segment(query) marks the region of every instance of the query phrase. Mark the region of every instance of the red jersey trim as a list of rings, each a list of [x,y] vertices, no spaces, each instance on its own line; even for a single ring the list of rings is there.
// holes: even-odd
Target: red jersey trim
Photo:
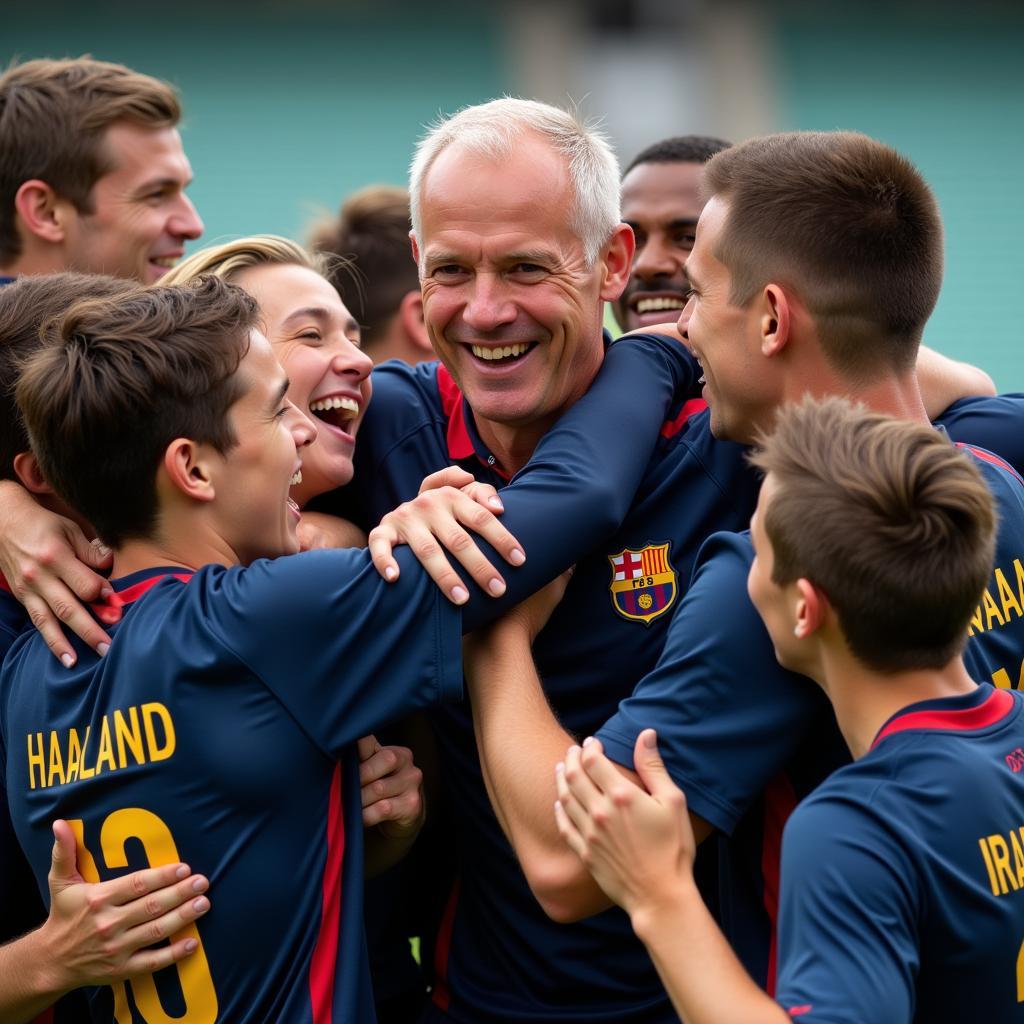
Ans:
[[[128,604],[137,600],[163,579],[170,577],[186,583],[194,576],[194,570],[185,570],[183,571],[158,575],[139,582],[128,587],[123,590],[115,592],[115,596],[119,599],[122,604]]]
[[[802,1004],[804,1005],[795,1006],[788,1009],[788,1013],[790,1017],[796,1017],[801,1016],[812,1011],[813,1007],[811,1004]]]
[[[1014,467],[996,455],[984,449],[980,449],[968,444],[961,442],[956,442],[955,446],[960,449],[965,450],[980,460],[997,466],[1003,469],[1009,473],[1020,483],[1024,486],[1024,480]]]
[[[912,712],[890,721],[877,735],[870,749],[874,749],[886,738],[897,733],[918,729],[958,731],[968,731],[980,729],[996,724],[1010,713],[1014,704],[1012,696],[1005,690],[993,689],[991,695],[981,704],[973,708],[957,710],[943,710]]]
[[[322,910],[320,927],[310,964],[309,983],[313,1024],[332,1024],[334,987],[338,953],[345,833],[342,794],[342,782],[341,765],[337,764],[333,773],[328,804],[328,818],[326,828],[327,851],[322,884]]]
[[[449,455],[454,461],[475,455],[475,450],[465,422],[462,393],[449,372],[443,365],[438,365],[437,382],[443,413],[447,422],[446,437]]]
[[[447,978],[454,919],[459,896],[460,885],[458,877],[454,882],[439,926],[435,950],[435,978],[432,996],[433,1002],[444,1012],[448,1011],[451,998],[447,983]]]
[[[770,782],[765,794],[762,855],[762,888],[764,905],[770,921],[771,934],[765,987],[768,994],[774,997],[777,971],[777,930],[779,903],[781,864],[781,846],[784,827],[797,804],[797,797],[789,778],[781,772]]]
[[[0,573],[0,590],[14,594],[4,575]]]
[[[661,436],[666,439],[670,439],[680,431],[689,419],[708,408],[707,402],[702,399],[691,399],[684,403],[675,419],[666,421],[661,428]]]

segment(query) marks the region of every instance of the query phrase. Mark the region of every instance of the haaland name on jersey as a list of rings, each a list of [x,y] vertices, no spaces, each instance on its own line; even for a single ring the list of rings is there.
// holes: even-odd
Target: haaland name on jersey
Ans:
[[[102,773],[123,769],[132,765],[166,760],[173,755],[176,743],[173,720],[165,705],[154,702],[117,710],[102,716],[98,730],[94,733],[92,725],[86,725],[81,733],[76,727],[69,728],[66,733],[51,731],[46,738],[43,732],[29,733],[26,738],[30,789],[47,788],[92,778]]]
[[[1024,889],[1024,825],[1007,833],[1005,837],[997,833],[978,839],[992,894],[998,896]],[[1013,865],[1009,862],[1012,850]]]
[[[1014,558],[1012,566],[996,567],[991,581],[983,593],[982,598],[969,624],[968,635],[973,636],[1007,624],[1012,617],[1021,618],[1024,614],[1024,564],[1020,558]],[[1014,586],[1008,581],[1014,578]]]

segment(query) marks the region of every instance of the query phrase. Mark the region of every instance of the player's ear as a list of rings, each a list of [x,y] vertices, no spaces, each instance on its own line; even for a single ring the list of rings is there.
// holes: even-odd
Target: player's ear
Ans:
[[[14,203],[18,221],[26,232],[48,243],[57,244],[64,242],[66,233],[66,219],[73,214],[73,205],[60,198],[50,185],[41,180],[32,179],[22,183],[17,190]]]
[[[434,358],[432,346],[425,326],[422,295],[418,288],[406,293],[400,301],[399,310],[399,316],[404,334],[417,351],[421,353],[423,358]]]
[[[161,465],[169,484],[179,493],[192,500],[205,502],[213,500],[215,496],[214,479],[214,448],[205,444],[199,444],[189,438],[177,438],[168,445]]]
[[[418,268],[420,264],[420,253],[419,246],[416,234],[414,230],[410,230],[409,235],[412,257]]]
[[[784,349],[789,340],[793,313],[790,298],[781,286],[773,282],[768,282],[764,287],[756,300],[761,305],[759,321],[762,354],[768,357],[776,355]]]
[[[14,472],[23,486],[32,494],[52,494],[53,490],[44,477],[34,454],[30,451],[24,451],[15,456],[13,463]]]
[[[601,283],[600,298],[606,301],[614,301],[620,297],[629,279],[635,247],[635,240],[632,228],[628,224],[620,223],[615,229],[599,255],[599,262],[603,267],[603,277]]]
[[[801,639],[809,637],[822,626],[831,607],[827,597],[822,590],[805,578],[800,578],[794,583],[796,596],[794,607],[794,634]]]

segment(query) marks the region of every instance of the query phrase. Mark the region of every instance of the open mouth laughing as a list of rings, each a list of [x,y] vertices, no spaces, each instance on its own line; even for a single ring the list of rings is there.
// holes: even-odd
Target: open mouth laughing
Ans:
[[[514,363],[522,358],[535,347],[536,342],[518,343],[501,346],[486,346],[472,343],[469,347],[474,357],[485,362],[495,365],[506,365]]]
[[[337,430],[346,434],[350,432],[348,428],[351,423],[359,414],[361,406],[358,400],[348,395],[329,395],[311,401],[309,407],[310,413],[320,421]]]

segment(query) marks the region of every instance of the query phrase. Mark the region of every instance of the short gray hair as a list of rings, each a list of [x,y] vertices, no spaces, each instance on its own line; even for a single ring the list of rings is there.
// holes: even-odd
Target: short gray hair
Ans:
[[[618,162],[605,134],[566,110],[536,101],[507,97],[465,108],[431,126],[418,145],[410,169],[410,198],[412,227],[421,240],[421,192],[426,175],[438,155],[450,145],[456,144],[473,153],[493,159],[509,156],[516,138],[526,132],[533,132],[544,138],[566,159],[575,197],[570,226],[582,242],[588,266],[592,264],[620,221],[619,176]]]

